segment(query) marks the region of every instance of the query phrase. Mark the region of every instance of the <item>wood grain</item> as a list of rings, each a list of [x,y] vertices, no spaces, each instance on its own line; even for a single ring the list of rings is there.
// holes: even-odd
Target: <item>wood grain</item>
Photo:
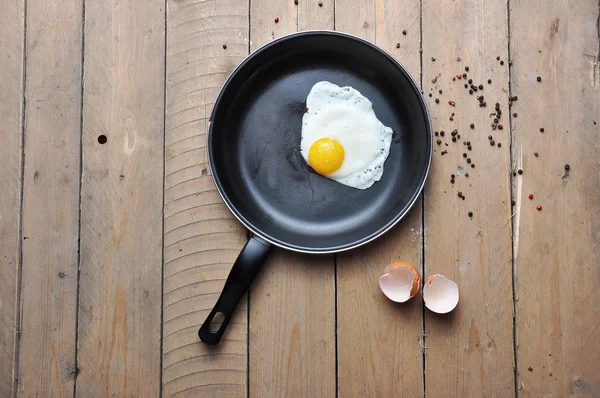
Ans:
[[[455,281],[459,286],[461,300],[454,312],[441,316],[426,310],[426,392],[428,396],[462,397],[507,396],[514,394],[513,315],[511,251],[511,221],[509,111],[508,107],[507,16],[506,3],[489,0],[480,2],[476,7],[470,1],[440,2],[425,0],[423,6],[423,84],[433,120],[433,130],[445,131],[444,137],[434,137],[434,153],[429,181],[425,194],[425,268],[427,276],[440,273]],[[465,79],[451,78],[465,72],[476,86],[484,86],[471,96],[464,87]],[[499,122],[505,128],[492,130],[493,114],[497,101],[503,112]],[[480,107],[476,98],[482,94],[488,107]],[[455,143],[451,139],[451,133],[456,128],[460,137]],[[500,145],[491,147],[488,134]],[[470,141],[473,150],[469,151],[465,141]],[[451,184],[451,175],[456,175],[456,182]],[[472,159],[473,169],[466,161]],[[439,97],[439,105],[433,101]],[[447,101],[455,101],[454,107]],[[501,56],[504,66],[497,58]],[[464,200],[457,195],[462,192]]]
[[[515,265],[517,272],[517,292],[518,386],[522,396],[577,396],[600,397],[600,278],[600,178],[598,172],[600,168],[600,76],[599,61],[600,43],[599,6],[597,1],[570,2],[557,0],[549,2],[527,0],[513,3],[511,13],[511,92],[519,97],[512,109],[519,115],[513,119],[514,161],[524,172],[513,179],[513,190],[517,199],[515,219]],[[536,24],[531,23],[531,14],[536,14]],[[566,163],[571,167],[568,173],[563,169]],[[527,199],[531,192],[534,200]]]
[[[44,2],[29,2],[27,10],[27,69],[25,135],[25,153],[23,207],[23,253],[21,301],[21,334],[19,354],[19,396],[72,396],[76,374],[76,335],[80,166],[82,29],[83,1],[66,3]]]
[[[2,121],[0,153],[0,182],[3,191],[0,197],[0,273],[3,279],[0,291],[0,396],[13,396],[16,385],[17,372],[15,371],[19,306],[18,295],[18,283],[21,245],[20,237],[21,174],[23,90],[23,60],[25,23],[24,16],[24,0],[19,1],[0,3],[0,41],[2,48],[0,55],[0,63],[2,70],[0,77],[0,89],[2,93],[0,100],[0,117]]]
[[[83,162],[81,213],[80,290],[78,325],[78,361],[79,373],[76,390],[78,396],[158,396],[160,391],[161,335],[161,315],[163,180],[165,41],[165,10],[163,1],[151,0],[146,2],[124,1],[92,1],[85,4],[85,17],[83,135],[82,140]],[[106,136],[108,142],[101,144],[100,135]]]
[[[302,255],[274,248],[266,262],[263,270],[250,289],[250,361],[249,372],[250,396],[263,397],[334,397],[336,393],[335,296],[334,255],[316,256]],[[301,1],[296,6],[293,0],[274,2],[266,0],[253,0],[251,4],[251,49],[254,50],[273,39],[300,29],[333,29],[333,0],[318,1]],[[279,18],[279,22],[275,24],[275,18]]]
[[[248,2],[232,1],[179,1],[169,0],[167,11],[167,47],[166,132],[164,238],[165,265],[163,307],[164,311],[163,364],[163,396],[242,397],[247,396],[247,299],[241,301],[220,345],[213,347],[200,343],[197,333],[199,327],[215,304],[233,263],[246,240],[246,232],[224,205],[213,183],[209,168],[206,147],[207,125],[214,101],[227,76],[248,53]]]
[[[385,297],[379,289],[378,280],[387,264],[397,260],[409,261],[421,269],[422,263],[422,208],[420,198],[414,207],[399,225],[366,247],[338,255],[337,261],[338,313],[338,389],[340,397],[362,396],[366,397],[419,396],[423,394],[422,315],[422,301],[420,297],[402,305],[396,305]],[[336,0],[336,29],[362,37],[379,45],[399,60],[418,81],[420,73],[419,42],[420,38],[419,1],[413,0],[390,1],[380,0],[373,2]],[[395,47],[400,42],[400,48]]]

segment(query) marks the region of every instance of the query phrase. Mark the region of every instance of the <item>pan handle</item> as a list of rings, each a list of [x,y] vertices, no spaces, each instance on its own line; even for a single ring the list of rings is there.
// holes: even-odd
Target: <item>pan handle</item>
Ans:
[[[241,298],[245,293],[261,268],[264,261],[271,247],[271,244],[254,235],[246,244],[237,258],[230,272],[225,284],[222,292],[214,307],[200,328],[198,334],[201,341],[210,345],[214,345],[218,344],[223,335],[236,306]],[[219,325],[211,325],[213,322],[221,324]]]

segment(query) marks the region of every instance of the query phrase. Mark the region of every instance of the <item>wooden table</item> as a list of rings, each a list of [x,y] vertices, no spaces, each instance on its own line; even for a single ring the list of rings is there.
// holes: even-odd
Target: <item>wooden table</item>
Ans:
[[[224,0],[66,1],[17,0],[0,2],[1,81],[0,210],[0,396],[150,397],[154,396],[237,397],[426,397],[600,396],[600,129],[599,8],[597,0],[517,0],[507,1],[359,0]],[[241,305],[223,343],[215,349],[198,343],[197,329],[213,305],[247,233],[226,209],[215,189],[207,163],[206,140],[207,118],[223,80],[249,53],[278,36],[306,29],[334,29],[366,38],[392,53],[421,83],[438,136],[429,179],[422,199],[398,227],[368,246],[345,254],[314,257],[276,250]],[[377,280],[387,263],[399,259],[414,263],[428,276],[440,272],[459,283],[462,301],[453,313],[442,317],[425,310],[420,295],[405,305],[392,304],[379,291]],[[485,88],[470,96],[462,72]],[[491,128],[496,101],[503,112],[497,130]],[[487,107],[480,107],[475,96],[484,94]],[[455,143],[450,140],[454,128],[462,137]]]

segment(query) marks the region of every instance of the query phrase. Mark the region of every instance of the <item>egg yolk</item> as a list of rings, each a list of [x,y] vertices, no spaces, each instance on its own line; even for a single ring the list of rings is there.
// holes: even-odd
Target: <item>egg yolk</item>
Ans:
[[[336,140],[328,138],[323,138],[314,142],[309,151],[308,158],[310,166],[318,173],[324,175],[331,174],[340,168],[343,162],[345,154],[343,146]]]

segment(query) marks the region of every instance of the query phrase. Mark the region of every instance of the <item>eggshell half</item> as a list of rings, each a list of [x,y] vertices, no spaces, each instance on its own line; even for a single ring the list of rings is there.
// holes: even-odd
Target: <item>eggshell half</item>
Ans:
[[[435,274],[426,279],[423,289],[423,297],[426,307],[430,310],[437,313],[442,314],[448,313],[454,309],[457,305],[459,300],[459,290],[457,284],[451,280],[440,274]]]
[[[407,301],[414,296],[418,292],[420,284],[420,274],[417,268],[412,264],[404,262],[394,262],[386,267],[384,271],[385,273],[379,279],[380,288],[387,298],[388,297],[392,301],[401,303]]]

